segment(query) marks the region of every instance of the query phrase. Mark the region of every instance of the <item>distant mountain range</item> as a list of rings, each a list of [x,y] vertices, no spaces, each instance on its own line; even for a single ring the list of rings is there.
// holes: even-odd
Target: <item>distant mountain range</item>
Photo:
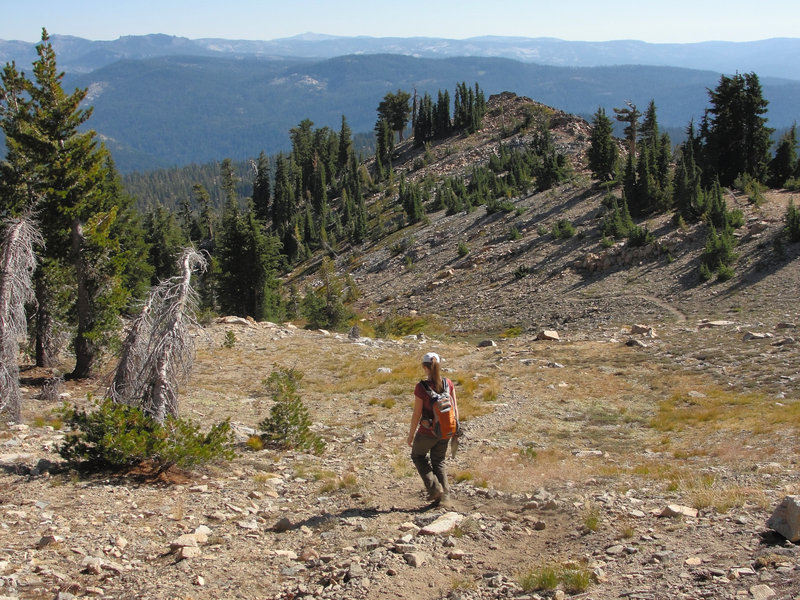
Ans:
[[[708,103],[708,90],[718,85],[720,73],[757,72],[769,103],[769,125],[780,129],[800,120],[800,63],[793,59],[800,54],[799,39],[779,39],[748,43],[654,44],[633,41],[596,43],[516,38],[481,38],[457,40],[307,36],[271,41],[192,40],[162,35],[125,37],[111,42],[95,42],[67,36],[52,36],[60,67],[67,72],[65,86],[87,88],[94,113],[88,124],[106,140],[122,172],[233,158],[242,159],[289,148],[288,130],[307,117],[318,126],[338,128],[343,114],[354,131],[372,131],[378,103],[388,91],[400,89],[421,93],[453,90],[458,82],[478,82],[488,95],[508,90],[566,111],[588,117],[602,105],[608,112],[630,100],[643,108],[654,98],[661,126],[681,128],[701,118]],[[28,72],[35,57],[34,44],[0,41],[0,63],[16,60],[18,68]]]
[[[260,57],[265,58],[290,57],[320,59],[353,54],[396,54],[426,58],[444,58],[465,56],[506,58],[545,65],[568,67],[586,67],[624,65],[673,66],[731,74],[738,72],[755,72],[761,77],[800,79],[800,38],[776,38],[750,42],[731,42],[715,41],[679,44],[656,44],[633,40],[597,42],[566,41],[554,38],[480,37],[461,40],[423,37],[405,38],[344,37],[315,34],[307,34],[281,39],[261,41],[215,39],[191,39],[160,34],[128,36],[111,41],[92,41],[71,36],[55,35],[51,38],[62,68],[69,72],[89,72],[117,61],[181,55],[228,57]],[[15,58],[20,65],[27,65],[35,59],[35,43],[0,41],[0,62],[5,63]]]

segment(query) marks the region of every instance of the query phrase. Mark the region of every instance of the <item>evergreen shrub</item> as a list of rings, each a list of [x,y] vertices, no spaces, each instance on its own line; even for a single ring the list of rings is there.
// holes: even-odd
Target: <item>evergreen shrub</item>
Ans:
[[[202,433],[197,425],[188,420],[170,417],[162,424],[153,419],[137,407],[114,403],[111,399],[106,399],[91,412],[75,407],[64,406],[62,412],[64,424],[71,430],[58,452],[71,466],[79,466],[93,471],[112,470],[121,470],[144,464],[151,466],[157,472],[164,472],[174,465],[183,468],[199,466],[218,459],[230,460],[234,458],[232,431],[228,419],[212,426],[208,433]]]
[[[790,200],[784,217],[786,234],[791,242],[800,242],[800,212],[792,200]]]
[[[323,439],[310,429],[311,421],[309,414],[298,392],[298,385],[303,376],[301,372],[291,368],[280,368],[273,371],[263,383],[270,393],[274,402],[269,414],[271,415],[258,424],[262,439],[266,445],[288,449],[307,450],[317,454],[323,454],[326,445]]]

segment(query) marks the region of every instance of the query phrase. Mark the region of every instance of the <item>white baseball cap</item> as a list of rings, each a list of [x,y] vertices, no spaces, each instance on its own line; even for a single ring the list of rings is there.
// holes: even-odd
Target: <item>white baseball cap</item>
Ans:
[[[422,361],[423,364],[428,364],[432,363],[435,358],[436,362],[441,362],[440,358],[438,354],[434,352],[428,352],[423,356]]]

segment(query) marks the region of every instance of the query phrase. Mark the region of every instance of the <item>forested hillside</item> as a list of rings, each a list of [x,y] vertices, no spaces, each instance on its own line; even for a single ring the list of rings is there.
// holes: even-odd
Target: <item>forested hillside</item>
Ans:
[[[94,111],[91,125],[103,136],[122,172],[217,161],[227,157],[237,160],[252,159],[262,151],[270,154],[290,149],[288,130],[307,117],[318,127],[337,127],[341,116],[346,116],[354,132],[372,131],[376,101],[389,91],[400,89],[434,94],[440,89],[451,89],[458,81],[479,81],[488,95],[510,90],[564,111],[588,117],[601,105],[608,111],[626,100],[644,107],[652,98],[657,104],[662,127],[684,127],[692,119],[701,120],[709,90],[717,85],[719,73],[664,67],[621,66],[572,69],[534,65],[505,59],[481,58],[424,59],[393,55],[339,57],[322,61],[234,59],[191,57],[171,57],[115,63],[86,75],[68,76],[65,84],[88,88]],[[763,79],[764,93],[770,103],[768,116],[772,127],[787,128],[800,117],[795,100],[800,94],[800,83],[795,81]]]
[[[545,254],[533,268],[526,253],[537,246],[563,257],[553,242],[578,238],[581,268],[599,265],[582,255],[599,250],[608,255],[622,248],[640,248],[649,259],[678,251],[660,238],[690,233],[704,242],[683,247],[682,287],[737,280],[740,255],[736,249],[749,218],[741,199],[759,210],[769,189],[798,189],[797,128],[788,130],[774,149],[765,92],[756,73],[722,77],[708,94],[704,118],[686,123],[686,138],[676,146],[663,128],[658,104],[622,101],[609,112],[599,107],[589,121],[510,92],[489,96],[479,82],[429,91],[402,88],[371,98],[375,151],[367,160],[356,148],[351,122],[341,115],[335,128],[304,119],[287,130],[291,149],[238,164],[228,157],[215,167],[160,171],[153,177],[173,192],[138,203],[130,192],[146,178],[130,178],[126,194],[107,150],[93,131],[81,132],[80,125],[94,122],[95,115],[81,107],[92,99],[86,89],[64,95],[54,53],[45,36],[32,81],[9,67],[3,77],[3,128],[11,147],[1,168],[4,215],[40,214],[45,246],[34,332],[38,362],[59,351],[56,326],[74,334],[78,375],[92,375],[96,358],[115,343],[115,318],[133,309],[147,287],[178,275],[177,258],[187,246],[205,251],[211,262],[198,279],[198,301],[205,314],[226,313],[263,320],[299,319],[314,327],[343,328],[356,319],[361,287],[371,287],[370,302],[377,301],[374,274],[401,257],[405,268],[392,281],[415,276],[414,266],[427,252],[414,237],[445,219],[456,222],[450,234],[436,239],[435,246],[455,245],[458,260],[471,255],[473,235],[456,234],[463,227],[484,229],[492,223],[503,222],[509,242],[515,278],[533,281],[553,258]],[[786,228],[773,234],[776,247],[799,238],[795,204],[784,205]],[[623,127],[624,139],[614,138],[614,121]],[[348,69],[357,70],[362,61],[347,58]],[[390,298],[404,306],[393,288]],[[580,207],[579,220],[568,209]],[[438,271],[449,262],[429,266]],[[391,327],[384,319],[374,327]]]

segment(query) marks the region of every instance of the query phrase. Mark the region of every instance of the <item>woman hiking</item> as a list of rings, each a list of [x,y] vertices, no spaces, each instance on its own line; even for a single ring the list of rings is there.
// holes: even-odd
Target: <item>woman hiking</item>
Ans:
[[[424,483],[427,494],[427,499],[433,502],[446,502],[449,498],[449,489],[445,469],[445,460],[447,452],[449,437],[442,437],[435,432],[434,413],[431,391],[436,394],[443,394],[446,390],[457,423],[458,417],[458,410],[455,390],[451,380],[441,376],[440,356],[433,351],[423,355],[422,364],[426,377],[416,385],[414,391],[415,402],[407,442],[411,449],[411,458]]]

